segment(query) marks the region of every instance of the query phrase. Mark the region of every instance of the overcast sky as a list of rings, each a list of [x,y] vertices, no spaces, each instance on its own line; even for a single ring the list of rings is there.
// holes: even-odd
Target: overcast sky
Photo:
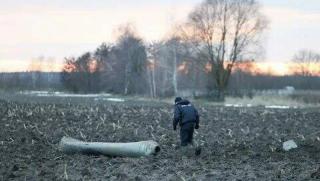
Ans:
[[[122,24],[130,22],[135,25],[138,32],[146,41],[158,40],[164,37],[169,31],[171,26],[184,19],[195,5],[202,1],[200,0],[53,0],[0,0],[0,71],[26,66],[32,58],[41,56],[52,57],[60,61],[64,57],[73,56],[77,56],[86,51],[92,51],[100,44],[105,41],[110,42],[114,41],[117,27]],[[311,49],[320,52],[320,48],[319,44],[320,40],[320,0],[259,0],[262,6],[262,12],[269,18],[270,24],[265,36],[265,61],[287,61],[291,59],[294,53],[301,49]]]

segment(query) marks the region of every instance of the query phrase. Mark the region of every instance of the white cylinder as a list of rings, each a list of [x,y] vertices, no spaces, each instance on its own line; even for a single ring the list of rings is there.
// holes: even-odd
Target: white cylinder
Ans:
[[[68,137],[63,137],[60,142],[60,149],[64,152],[68,154],[80,153],[84,154],[103,155],[112,156],[135,157],[154,155],[156,155],[160,150],[160,148],[157,142],[151,140],[149,141],[145,141],[125,143],[116,143],[94,142],[85,142],[75,139]]]

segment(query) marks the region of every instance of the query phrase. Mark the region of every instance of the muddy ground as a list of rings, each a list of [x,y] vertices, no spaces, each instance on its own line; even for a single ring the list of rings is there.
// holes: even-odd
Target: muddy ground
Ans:
[[[202,145],[202,155],[197,157],[181,157],[177,148],[179,141],[178,132],[172,130],[171,118],[172,110],[172,105],[154,102],[109,103],[104,101],[77,100],[73,102],[62,98],[42,98],[11,96],[2,96],[0,102],[0,180],[313,180],[320,178],[318,172],[320,157],[320,112],[319,108],[297,109],[266,109],[262,107],[240,108],[197,105],[201,116],[200,128],[196,133],[195,139]],[[161,145],[161,151],[158,155],[144,158],[113,158],[104,156],[66,155],[60,152],[58,148],[58,143],[63,136],[69,136],[86,141],[127,142],[153,139]],[[281,150],[282,142],[293,138],[298,143],[298,148],[287,152]]]

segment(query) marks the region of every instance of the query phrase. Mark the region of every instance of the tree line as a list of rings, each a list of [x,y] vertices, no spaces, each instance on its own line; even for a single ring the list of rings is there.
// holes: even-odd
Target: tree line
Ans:
[[[235,69],[230,77],[229,84],[225,92],[229,96],[249,96],[256,91],[269,90],[277,90],[285,88],[287,86],[291,86],[298,90],[320,90],[320,77],[311,75],[306,76],[300,74],[281,76],[277,76],[269,74],[251,74],[250,72],[242,71]],[[67,91],[61,80],[63,75],[59,72],[11,72],[9,73],[0,73],[0,90],[38,90],[61,91]],[[200,97],[207,96],[206,77],[198,79],[191,79],[189,74],[184,74],[188,71],[178,73],[177,81],[178,95]],[[172,91],[158,89],[161,85],[157,85],[157,92],[156,93],[157,97],[164,97],[172,95],[174,94],[173,85],[170,86]],[[168,85],[171,83],[163,81],[160,77],[165,75],[159,72],[156,77],[158,82],[165,82],[164,84]],[[146,96],[150,96],[151,92],[147,90]],[[194,85],[198,85],[195,89]],[[200,80],[198,82],[194,80]]]
[[[128,95],[129,94],[141,94],[150,95],[154,97],[165,95],[176,95],[178,91],[178,78],[183,84],[184,79],[194,89],[198,89],[203,80],[206,80],[206,88],[211,96],[223,100],[224,98],[224,93],[227,88],[230,76],[235,63],[255,58],[258,55],[260,36],[268,24],[265,18],[260,12],[260,5],[254,0],[206,0],[193,9],[189,16],[187,21],[180,24],[171,36],[165,40],[147,44],[128,26],[123,28],[115,44],[104,43],[91,53],[86,53],[77,58],[72,57],[66,59],[66,64],[63,71],[62,81],[67,88],[76,92],[80,91],[91,92],[106,91]],[[185,73],[183,77],[177,78]]]
[[[241,90],[260,89],[280,89],[286,86],[293,86],[299,89],[318,89],[317,78],[319,68],[311,71],[310,67],[318,66],[320,61],[319,54],[310,50],[303,50],[297,53],[293,58],[295,74],[291,76],[280,77],[270,75],[252,74],[250,70],[252,63],[259,59],[263,49],[263,43],[260,38],[269,23],[261,13],[261,9],[256,0],[204,0],[190,12],[187,20],[174,27],[171,34],[159,41],[153,42],[145,42],[138,34],[130,24],[119,27],[119,35],[114,43],[104,42],[92,52],[86,52],[78,57],[66,57],[61,74],[51,73],[42,73],[38,71],[34,71],[27,73],[2,73],[0,79],[2,87],[12,87],[17,86],[30,89],[44,89],[50,87],[67,90],[78,93],[86,93],[107,92],[126,95],[143,95],[153,97],[164,97],[184,94],[198,96],[207,96],[214,100],[223,100],[226,93],[238,94]],[[246,65],[246,70],[238,69],[239,64]],[[32,67],[39,66],[32,63]]]

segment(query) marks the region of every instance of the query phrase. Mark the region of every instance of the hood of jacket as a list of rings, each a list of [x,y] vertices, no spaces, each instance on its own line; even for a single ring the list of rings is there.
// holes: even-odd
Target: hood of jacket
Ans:
[[[182,100],[176,103],[178,105],[189,105],[190,103],[190,101],[186,100]]]

